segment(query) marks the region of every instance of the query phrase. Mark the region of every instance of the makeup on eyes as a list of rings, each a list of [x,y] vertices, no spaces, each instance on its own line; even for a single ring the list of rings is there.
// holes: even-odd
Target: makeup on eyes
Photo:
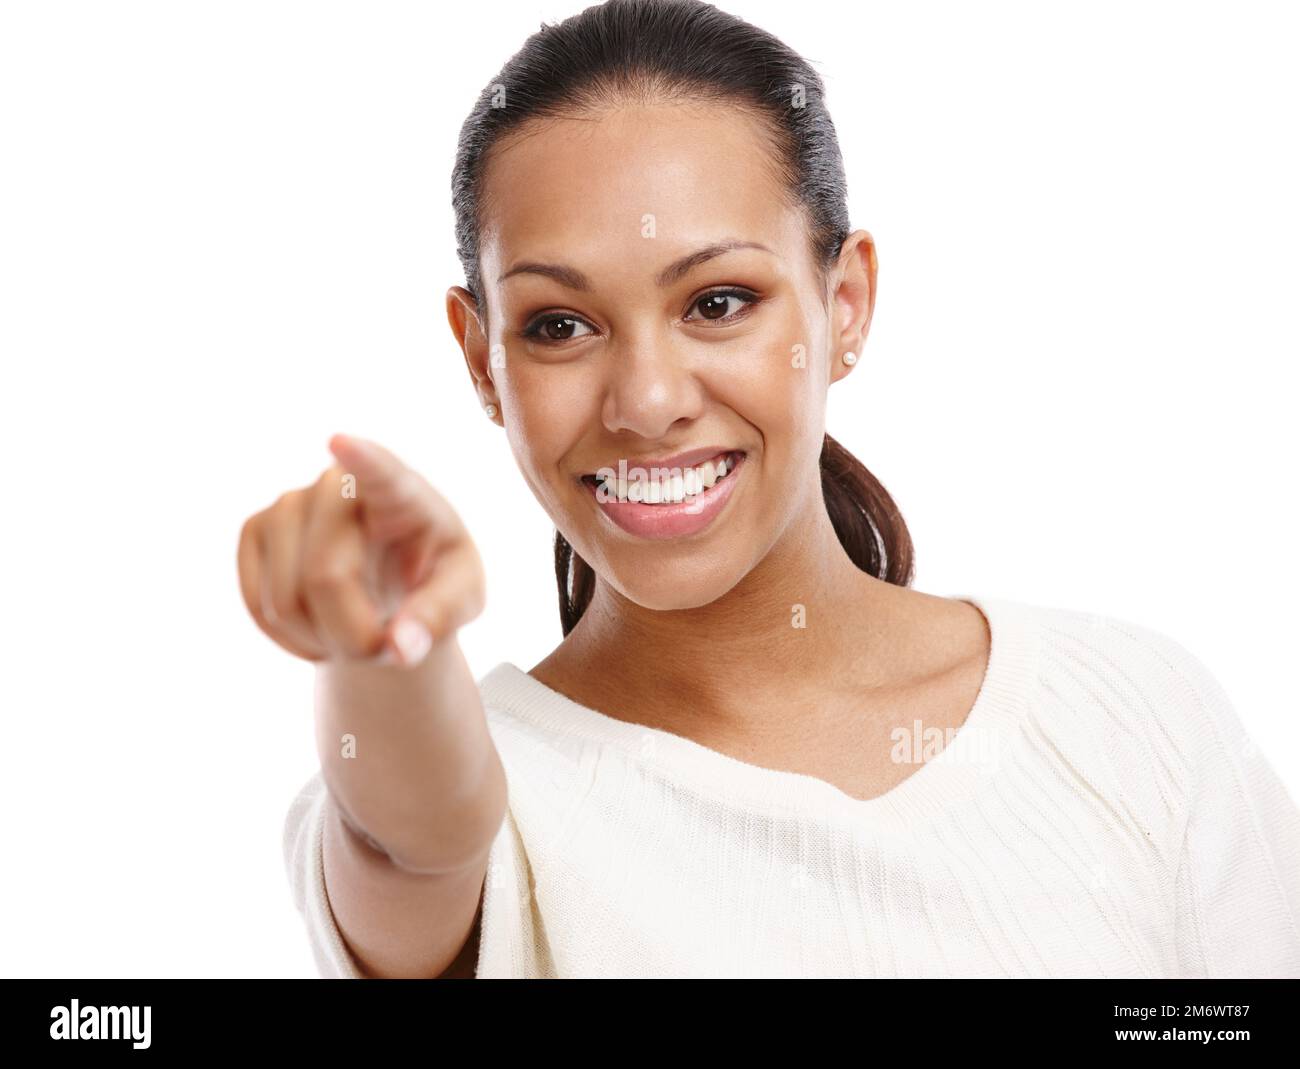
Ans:
[[[707,317],[683,318],[683,322],[730,325],[747,318],[766,297],[746,287],[734,286],[718,286],[700,293],[689,304],[687,312],[695,311],[702,302],[719,299],[733,299],[744,302],[742,307],[724,316],[713,318]],[[556,345],[592,334],[573,335],[565,338],[546,338],[543,333],[547,324],[556,322],[581,324],[590,328],[590,323],[583,317],[568,311],[552,309],[531,316],[525,326],[515,334],[522,339],[546,345]]]

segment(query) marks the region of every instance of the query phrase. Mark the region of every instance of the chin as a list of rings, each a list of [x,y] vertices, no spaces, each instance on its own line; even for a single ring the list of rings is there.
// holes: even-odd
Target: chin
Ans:
[[[672,593],[653,588],[645,589],[621,587],[617,584],[613,584],[625,598],[647,610],[663,612],[690,610],[700,608],[721,598],[728,590],[721,583],[714,590]]]
[[[737,565],[735,556],[731,554],[677,555],[675,559],[654,560],[651,552],[625,553],[604,557],[599,566],[593,565],[599,578],[608,583],[624,597],[644,608],[657,611],[689,610],[707,605],[724,596],[744,577],[745,569]]]

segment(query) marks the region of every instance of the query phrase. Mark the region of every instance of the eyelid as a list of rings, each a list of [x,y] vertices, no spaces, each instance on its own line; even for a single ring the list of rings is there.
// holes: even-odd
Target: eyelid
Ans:
[[[575,339],[552,340],[544,338],[540,333],[544,324],[551,320],[571,320],[581,323],[594,331],[594,327],[582,317],[572,313],[560,311],[544,311],[530,318],[527,324],[517,333],[526,340],[538,342],[543,345],[556,346]]]
[[[723,322],[736,319],[748,313],[752,308],[763,300],[761,296],[746,287],[731,285],[723,285],[708,288],[700,292],[691,299],[687,306],[688,312],[694,309],[699,302],[706,298],[714,296],[731,296],[746,302],[747,307],[721,320],[699,320],[705,322]]]
[[[745,315],[765,298],[746,287],[731,285],[720,285],[707,288],[695,294],[687,304],[688,314],[703,299],[714,296],[730,296],[746,302],[746,307],[721,320],[688,320],[694,322],[720,322],[735,321]],[[521,337],[545,346],[558,346],[577,339],[572,338],[556,340],[546,339],[541,333],[544,324],[551,320],[571,320],[583,324],[594,332],[595,328],[582,316],[567,311],[543,311],[532,317],[519,333]]]

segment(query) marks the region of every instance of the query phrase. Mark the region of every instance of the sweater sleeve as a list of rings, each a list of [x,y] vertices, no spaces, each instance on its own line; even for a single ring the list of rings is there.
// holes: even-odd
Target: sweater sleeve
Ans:
[[[1175,884],[1175,928],[1179,977],[1300,977],[1300,810],[1262,751],[1246,733],[1234,705],[1204,664],[1175,642],[1171,657],[1196,696],[1186,727],[1191,774]]]
[[[323,978],[362,979],[366,976],[346,945],[331,910],[326,890],[323,865],[322,843],[327,789],[319,769],[306,783],[289,806],[283,829],[283,854],[293,902],[303,919],[318,973]]]

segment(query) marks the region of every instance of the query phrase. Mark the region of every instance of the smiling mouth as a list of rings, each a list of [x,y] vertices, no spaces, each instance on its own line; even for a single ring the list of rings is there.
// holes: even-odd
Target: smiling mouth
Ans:
[[[581,476],[581,481],[606,500],[649,505],[670,505],[688,502],[708,494],[714,487],[727,481],[746,454],[741,450],[723,451],[709,461],[688,467],[666,466],[645,467],[620,465],[619,470],[602,469],[604,476],[589,474]]]

